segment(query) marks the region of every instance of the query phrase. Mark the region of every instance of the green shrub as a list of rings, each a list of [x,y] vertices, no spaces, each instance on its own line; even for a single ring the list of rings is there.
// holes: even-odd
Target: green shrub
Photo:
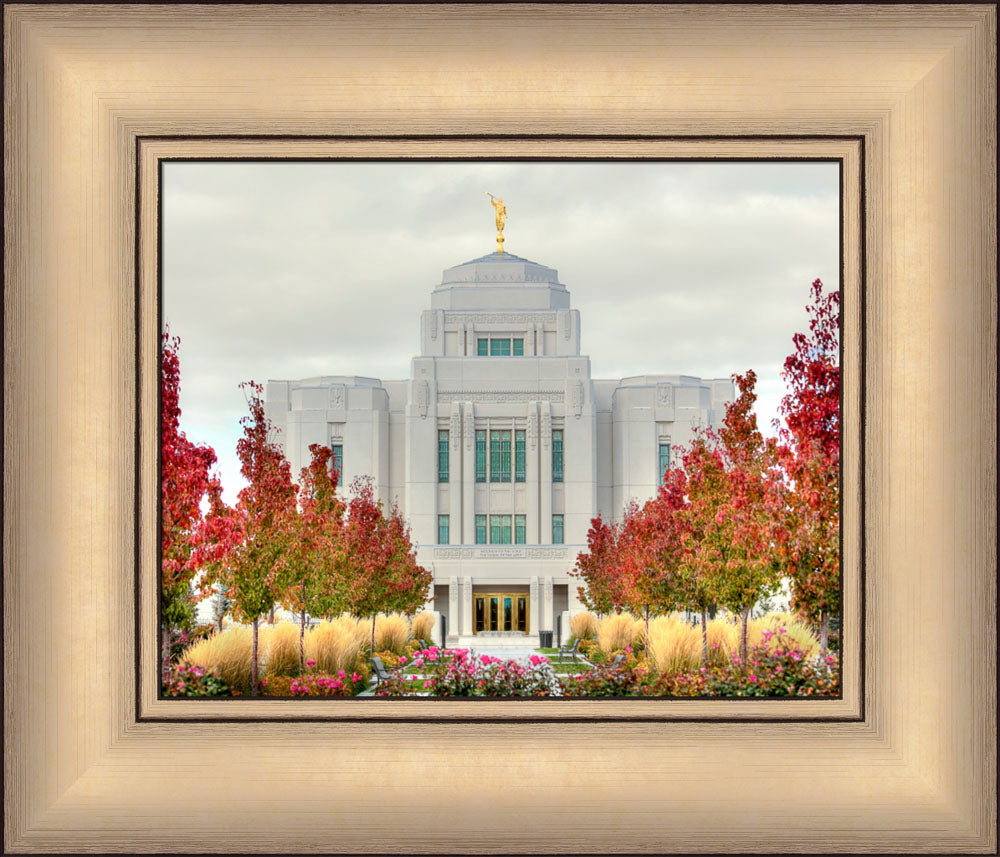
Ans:
[[[164,687],[164,695],[175,697],[206,697],[227,696],[231,695],[230,688],[219,676],[218,671],[207,671],[198,666],[180,665],[172,669],[169,677]]]

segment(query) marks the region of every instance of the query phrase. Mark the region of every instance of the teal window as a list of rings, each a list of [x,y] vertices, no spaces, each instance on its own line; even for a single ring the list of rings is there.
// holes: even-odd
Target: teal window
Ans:
[[[515,527],[514,526],[515,544],[526,544],[526,515],[515,515],[514,517]]]
[[[343,483],[343,444],[331,444],[332,456],[332,465],[338,477],[338,485]]]
[[[526,445],[525,441],[526,433],[524,430],[515,430],[515,482],[526,482],[526,477],[525,473],[526,467]]]
[[[487,544],[487,523],[486,525],[487,515],[475,515],[475,544]]]
[[[553,482],[563,482],[563,430],[552,430],[552,478]]]
[[[477,338],[477,356],[524,356],[524,337],[518,338],[502,337],[490,338]]]
[[[492,430],[490,434],[490,482],[511,482],[511,431]]]
[[[560,514],[552,516],[552,543],[556,545],[560,545],[564,543],[564,516]]]
[[[659,443],[659,460],[660,482],[662,483],[670,466],[670,443]]]
[[[475,465],[476,471],[475,482],[486,482],[486,430],[476,430]]]
[[[490,515],[490,544],[511,544],[511,515]]]
[[[448,515],[438,515],[438,544],[445,545],[449,544],[450,528]]]
[[[438,481],[446,484],[449,480],[449,431],[440,429],[438,443]]]

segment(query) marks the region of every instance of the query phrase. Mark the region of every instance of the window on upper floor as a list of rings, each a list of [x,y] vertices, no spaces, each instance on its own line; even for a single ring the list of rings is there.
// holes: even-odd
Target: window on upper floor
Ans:
[[[563,430],[552,430],[552,478],[553,482],[563,482],[564,477]]]
[[[524,356],[524,337],[484,337],[477,339],[477,356]]]
[[[486,481],[486,430],[477,430],[475,433],[475,482],[480,483]]]
[[[490,544],[511,544],[512,535],[511,522],[511,515],[490,515]]]
[[[438,515],[438,544],[445,545],[449,544],[450,534],[450,524],[449,515]]]
[[[511,430],[491,430],[490,435],[490,482],[511,482]]]
[[[659,443],[659,480],[661,484],[664,481],[666,474],[670,467],[670,443]]]
[[[475,544],[487,544],[487,516],[484,514],[477,514],[475,517]]]
[[[438,445],[438,483],[446,483],[449,481],[449,430],[439,430]]]
[[[514,515],[514,540],[515,544],[526,544],[526,515]]]
[[[564,516],[561,514],[554,514],[552,517],[552,543],[555,545],[559,545],[564,544]]]
[[[338,443],[331,444],[332,457],[332,464],[338,479],[338,486],[343,485],[343,445]]]
[[[514,434],[515,438],[515,482],[526,482],[526,434],[525,430],[515,430]]]

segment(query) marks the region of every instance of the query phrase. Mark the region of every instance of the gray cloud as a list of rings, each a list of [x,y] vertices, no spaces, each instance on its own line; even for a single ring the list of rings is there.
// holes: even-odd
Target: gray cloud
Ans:
[[[838,288],[838,167],[825,163],[536,163],[494,162],[174,163],[164,168],[164,318],[181,338],[183,427],[193,439],[214,444],[230,500],[240,485],[234,449],[246,403],[236,384],[245,379],[291,378],[338,373],[405,379],[418,344],[418,317],[443,269],[494,250],[493,212],[483,191],[503,196],[510,212],[506,233],[508,251],[556,268],[582,315],[583,351],[591,356],[594,377],[620,377],[647,372],[676,372],[719,378],[752,368],[758,373],[760,424],[769,426],[783,391],[779,373],[795,331],[805,329],[808,285],[819,276],[829,288]]]

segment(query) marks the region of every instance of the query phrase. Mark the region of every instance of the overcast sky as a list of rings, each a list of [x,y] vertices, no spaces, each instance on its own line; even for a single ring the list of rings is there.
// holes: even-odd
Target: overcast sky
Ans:
[[[444,269],[495,250],[494,212],[484,191],[503,197],[508,210],[505,250],[556,269],[581,315],[582,352],[590,356],[593,378],[616,378],[645,373],[681,373],[709,378],[754,369],[758,376],[758,419],[767,434],[784,389],[779,373],[796,331],[805,331],[809,283],[819,277],[828,289],[838,288],[838,165],[830,163],[477,163],[262,162],[165,163],[163,174],[163,318],[180,339],[182,428],[194,442],[211,444],[217,453],[227,501],[233,502],[243,484],[234,450],[247,404],[237,385],[243,380],[291,379],[326,374],[356,374],[388,379],[405,379],[419,346],[419,316]]]

